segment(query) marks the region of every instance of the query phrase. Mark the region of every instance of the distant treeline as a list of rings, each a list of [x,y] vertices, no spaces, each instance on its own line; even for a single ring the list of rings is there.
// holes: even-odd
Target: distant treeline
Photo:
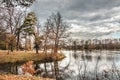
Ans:
[[[106,50],[109,50],[118,49],[116,50],[120,49],[120,39],[101,39],[103,40],[93,39],[94,40],[88,39],[90,40],[83,40],[79,41],[77,40],[69,42],[70,43],[63,47],[66,49],[73,50],[104,50],[102,49]]]

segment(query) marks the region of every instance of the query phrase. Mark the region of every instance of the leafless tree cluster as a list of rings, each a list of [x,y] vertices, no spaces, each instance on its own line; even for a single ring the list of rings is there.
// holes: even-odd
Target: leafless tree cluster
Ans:
[[[6,33],[5,37],[6,35],[6,39],[5,39],[8,45],[7,47],[6,45],[6,49],[9,49],[9,47],[12,52],[13,50],[13,46],[15,46],[16,42],[15,44],[16,39],[17,39],[17,46],[18,45],[19,47],[18,43],[19,43],[18,39],[16,38],[18,38],[19,36],[17,34],[18,28],[22,25],[22,21],[23,21],[25,14],[24,16],[24,11],[21,10],[14,7],[0,7],[1,15],[0,16],[1,20],[0,18],[0,24],[1,28],[5,29],[4,30],[5,35]]]
[[[44,47],[44,51],[47,57],[47,50],[50,49],[51,49],[52,53],[53,54],[57,56],[54,58],[58,58],[57,53],[58,55],[58,50],[60,50],[60,46],[61,44],[67,36],[66,34],[67,30],[69,27],[63,20],[63,19],[60,13],[59,12],[55,14],[52,14],[47,20],[45,24],[43,29],[44,43],[43,42]],[[58,62],[56,61],[54,61],[54,66],[55,76],[57,80],[59,80],[59,69]]]
[[[34,4],[32,3],[36,0],[1,0],[0,3],[1,4],[3,4],[7,7],[12,7],[17,6],[28,7],[32,4]]]
[[[75,50],[116,50],[120,49],[120,40],[118,39],[101,39],[103,40],[96,39],[92,39],[94,40],[90,39],[88,40],[72,40],[69,42],[68,40],[69,44],[66,44],[63,48]]]

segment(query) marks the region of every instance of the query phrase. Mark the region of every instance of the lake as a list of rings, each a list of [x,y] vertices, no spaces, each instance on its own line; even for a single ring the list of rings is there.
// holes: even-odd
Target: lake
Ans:
[[[97,76],[101,76],[101,78],[104,74],[108,73],[112,73],[110,74],[109,75],[111,80],[120,79],[119,76],[118,76],[114,78],[114,74],[113,76],[110,75],[116,73],[117,71],[117,75],[119,75],[120,67],[120,51],[75,51],[77,52],[71,51],[63,51],[64,55],[65,53],[66,58],[60,62],[59,62],[61,67],[63,67],[67,66],[67,69],[65,70],[64,71],[65,80],[69,79],[72,80],[70,79],[75,80],[80,80],[78,79],[82,80],[82,77],[87,76],[88,76],[89,80],[91,79],[91,80],[95,77]],[[68,76],[65,76],[66,75]]]

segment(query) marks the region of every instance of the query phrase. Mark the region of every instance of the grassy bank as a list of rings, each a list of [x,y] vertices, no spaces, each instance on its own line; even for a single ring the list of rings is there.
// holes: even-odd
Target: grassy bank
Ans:
[[[58,60],[58,61],[63,59],[64,58],[65,58],[64,54],[60,53],[59,52],[56,56],[50,53],[47,54],[47,58],[45,54],[46,53],[41,52],[38,54],[33,53],[35,52],[22,52],[18,51],[20,52],[15,52],[7,55],[5,52],[3,53],[2,54],[0,50],[0,64],[7,63],[20,63],[18,64],[23,63],[24,63],[24,62],[32,60],[33,61],[36,63],[40,62],[39,63],[49,62],[53,62],[54,60]],[[57,59],[56,57],[57,55]]]
[[[0,75],[0,80],[54,80],[56,79],[44,78],[39,77],[31,76],[33,77],[27,76],[15,75]]]

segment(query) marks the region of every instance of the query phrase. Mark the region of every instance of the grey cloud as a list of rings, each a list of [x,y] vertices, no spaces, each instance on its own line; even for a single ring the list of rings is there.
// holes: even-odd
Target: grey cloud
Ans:
[[[70,9],[75,10],[86,11],[84,12],[91,11],[95,11],[101,9],[109,9],[115,6],[119,6],[120,2],[119,0],[73,0],[75,1],[71,0],[70,1],[70,3],[72,3],[69,8]]]
[[[86,32],[88,33],[82,32],[73,33],[71,36],[74,36],[80,38],[78,37],[85,39],[91,39],[98,38],[104,35],[105,36],[106,35],[107,36],[111,34],[112,33],[114,32],[111,31],[109,32],[105,32],[99,33],[101,32],[94,33]]]
[[[96,37],[100,37],[106,35],[110,35],[111,33],[118,32],[120,31],[120,28],[117,26],[120,26],[120,8],[120,1],[118,0],[37,0],[30,9],[30,10],[35,11],[37,15],[40,22],[42,23],[50,16],[52,12],[56,12],[57,11],[61,12],[61,13],[63,17],[68,23],[72,25],[72,24],[80,26],[80,32],[73,32],[73,34],[72,36],[80,37],[83,36],[91,38],[94,36]],[[105,27],[106,30],[103,30]],[[102,30],[102,31],[101,32],[98,30]],[[117,24],[117,25],[115,24],[116,22]]]

